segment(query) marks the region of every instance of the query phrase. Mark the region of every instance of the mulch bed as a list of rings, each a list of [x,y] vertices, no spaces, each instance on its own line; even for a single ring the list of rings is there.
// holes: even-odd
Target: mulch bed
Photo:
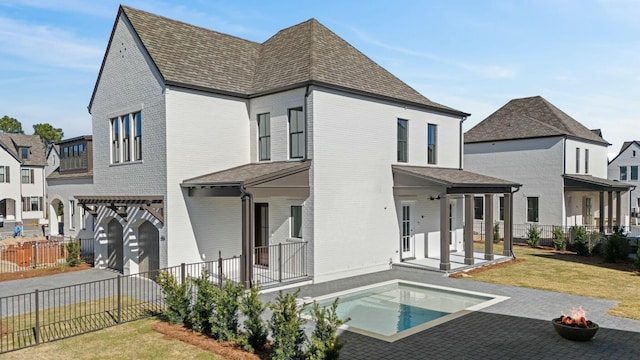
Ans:
[[[63,265],[50,267],[46,268],[32,269],[21,271],[16,272],[0,273],[0,281],[4,281],[17,280],[29,278],[37,277],[60,274],[68,272],[86,270],[92,268],[91,264],[82,263],[79,265],[74,267],[64,266]]]

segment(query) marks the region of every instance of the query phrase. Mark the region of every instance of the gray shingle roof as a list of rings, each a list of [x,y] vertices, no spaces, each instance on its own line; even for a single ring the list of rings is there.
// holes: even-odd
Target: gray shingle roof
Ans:
[[[610,145],[609,143],[593,132],[540,96],[524,98],[512,100],[465,133],[464,138],[464,143],[472,143],[556,136],[569,136],[605,145]]]
[[[571,174],[566,174],[562,176],[566,179],[573,180],[584,183],[604,188],[610,188],[622,190],[627,190],[634,185],[622,182],[614,180],[606,179],[595,177],[591,175]]]
[[[172,84],[235,95],[248,97],[312,83],[348,90],[426,107],[462,116],[467,114],[432,101],[425,97],[380,66],[314,19],[282,30],[261,44],[177,21],[122,5],[119,12],[127,18],[167,84]]]
[[[260,163],[252,163],[204,175],[189,179],[183,181],[182,186],[190,187],[193,186],[219,185],[254,185],[263,181],[267,181],[277,177],[284,176],[307,170],[311,166],[311,161],[305,161],[301,162],[295,161],[280,161],[282,162]]]
[[[36,135],[32,135],[9,133],[0,133],[0,145],[4,148],[14,157],[24,165],[35,166],[44,166],[48,164],[45,156],[45,151],[40,136]],[[21,147],[25,147],[29,148],[30,152],[28,159],[21,159],[19,150]]]
[[[520,184],[507,180],[492,177],[468,171],[458,169],[431,167],[400,165],[392,165],[392,170],[397,171],[416,176],[450,187],[520,187]]]

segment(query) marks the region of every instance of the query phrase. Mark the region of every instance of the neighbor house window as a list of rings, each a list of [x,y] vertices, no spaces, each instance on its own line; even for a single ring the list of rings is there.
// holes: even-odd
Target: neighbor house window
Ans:
[[[289,138],[290,154],[290,158],[303,158],[305,154],[305,122],[302,108],[294,108],[289,110]]]
[[[504,221],[504,202],[505,198],[502,196],[500,197],[499,198],[499,219],[500,221]]]
[[[131,123],[129,114],[122,116],[122,131],[123,135],[122,140],[123,158],[123,162],[127,162],[131,161]]]
[[[264,114],[258,114],[258,129],[259,137],[258,135],[259,145],[259,160],[270,160],[270,116],[269,112]]]
[[[28,159],[29,155],[29,148],[25,147],[21,147],[20,150],[20,155],[22,159]]]
[[[585,174],[588,174],[589,170],[589,149],[585,149]]]
[[[530,222],[538,222],[539,220],[539,198],[537,197],[527,197],[527,221]]]
[[[580,171],[580,148],[576,148],[576,167],[575,171],[577,175]]]
[[[23,197],[22,200],[22,211],[41,211],[43,208],[43,198],[41,197]]]
[[[293,238],[302,238],[302,206],[291,206],[291,223],[290,236]]]
[[[428,164],[437,164],[437,126],[433,124],[428,124],[427,141],[428,154],[427,161]]]
[[[10,181],[10,167],[8,166],[0,166],[0,183],[9,183]]]
[[[34,182],[34,169],[22,169],[21,172],[21,183],[24,184],[33,184]]]
[[[408,147],[408,136],[407,129],[408,121],[403,119],[397,119],[397,162],[408,162],[408,153],[407,155]]]
[[[627,180],[627,167],[625,166],[621,166],[620,169],[620,180]]]
[[[134,136],[134,160],[138,161],[142,159],[142,119],[141,112],[137,112],[133,114]]]
[[[483,219],[483,197],[479,196],[475,197],[474,198],[474,219],[481,220]]]
[[[119,163],[120,161],[120,118],[112,118],[111,121],[111,127],[112,157],[112,163]]]
[[[631,166],[631,169],[630,180],[638,180],[638,166]]]

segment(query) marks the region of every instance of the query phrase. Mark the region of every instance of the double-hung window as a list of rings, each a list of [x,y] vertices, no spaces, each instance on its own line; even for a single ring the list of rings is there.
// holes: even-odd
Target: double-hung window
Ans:
[[[585,174],[588,174],[589,172],[589,149],[585,149]]]
[[[10,167],[8,166],[0,166],[0,183],[9,183],[10,181]]]
[[[530,222],[538,222],[539,220],[539,198],[537,197],[527,197],[527,221]]]
[[[22,200],[22,211],[39,211],[43,210],[43,197],[37,197],[33,196],[35,197],[23,197]]]
[[[576,159],[575,166],[575,172],[577,175],[580,171],[580,148],[576,148],[576,151],[575,155]]]
[[[22,169],[21,172],[21,183],[24,184],[33,184],[34,182],[34,169]]]
[[[297,108],[293,108],[288,110],[289,120],[289,139],[290,157],[291,159],[304,158],[305,154],[305,121],[303,113],[303,109],[301,107]]]
[[[115,164],[123,162],[129,162],[142,160],[142,116],[140,111],[133,113],[125,114],[111,119],[111,162]]]
[[[427,139],[427,164],[437,164],[437,125],[433,124],[428,124]]]
[[[29,157],[29,148],[27,147],[21,147],[20,150],[20,157],[23,159],[28,159]]]
[[[625,166],[621,166],[620,169],[620,180],[622,181],[627,180],[627,167]]]
[[[504,196],[500,196],[499,199],[499,219],[500,221],[504,221],[504,208],[505,202],[504,204],[505,199]]]
[[[270,113],[258,114],[258,130],[259,160],[261,161],[266,160],[270,160]]]
[[[630,180],[638,180],[638,166],[631,166],[630,176]]]
[[[291,227],[290,232],[291,238],[302,238],[302,206],[291,206]]]
[[[405,163],[408,161],[408,156],[407,152],[408,146],[408,135],[407,131],[408,121],[403,119],[397,119],[397,161]]]

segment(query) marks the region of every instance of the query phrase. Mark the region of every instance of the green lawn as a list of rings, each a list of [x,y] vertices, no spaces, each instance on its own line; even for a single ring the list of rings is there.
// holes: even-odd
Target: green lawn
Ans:
[[[517,261],[502,266],[488,267],[477,272],[472,272],[470,279],[479,281],[566,293],[615,300],[620,302],[617,306],[609,310],[607,314],[640,320],[640,276],[636,275],[630,262],[624,263],[604,263],[600,257],[581,257],[569,252],[559,252],[548,249],[536,249],[525,246],[513,246]],[[503,249],[500,243],[494,247],[494,253],[501,254]],[[483,251],[483,244],[476,244],[476,251]]]

